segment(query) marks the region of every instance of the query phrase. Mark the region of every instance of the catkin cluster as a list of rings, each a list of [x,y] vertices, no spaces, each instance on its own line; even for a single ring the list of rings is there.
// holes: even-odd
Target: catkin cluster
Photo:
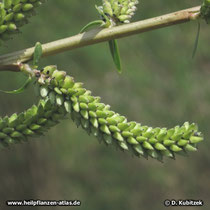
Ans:
[[[99,12],[101,15],[104,22],[107,27],[111,27],[121,23],[129,23],[136,10],[137,10],[136,5],[139,3],[138,0],[103,0],[103,5],[101,6],[96,7]]]
[[[164,156],[174,158],[176,154],[184,154],[189,151],[197,151],[197,143],[203,140],[203,135],[199,132],[196,124],[190,124],[187,122],[182,126],[177,126],[171,129],[161,128],[155,128],[144,126],[139,123],[133,121],[129,122],[127,118],[111,110],[110,106],[102,103],[100,97],[95,97],[91,95],[91,91],[87,90],[83,87],[83,83],[75,82],[72,77],[67,75],[66,72],[57,70],[56,66],[47,66],[41,71],[36,71],[37,80],[40,94],[43,99],[51,102],[52,106],[60,109],[63,117],[65,112],[70,114],[77,126],[81,126],[90,134],[92,134],[107,145],[113,144],[123,150],[130,150],[133,154],[147,158],[148,156],[162,161]],[[48,111],[51,111],[51,105]]]
[[[27,23],[27,19],[35,13],[34,8],[40,5],[41,5],[44,0],[4,0],[0,1],[0,45],[2,41],[7,40],[9,39],[11,34],[19,33],[18,32],[18,28]]]

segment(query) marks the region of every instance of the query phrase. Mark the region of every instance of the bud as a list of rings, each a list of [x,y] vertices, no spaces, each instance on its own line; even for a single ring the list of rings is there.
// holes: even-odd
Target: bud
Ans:
[[[0,34],[4,33],[8,28],[8,26],[6,25],[1,25],[0,28]]]
[[[33,5],[29,3],[25,3],[27,4],[23,4],[22,7],[22,11],[26,12],[32,9],[33,9]]]
[[[17,23],[18,22],[22,21],[25,17],[25,15],[21,13],[17,13],[14,15],[14,19]]]

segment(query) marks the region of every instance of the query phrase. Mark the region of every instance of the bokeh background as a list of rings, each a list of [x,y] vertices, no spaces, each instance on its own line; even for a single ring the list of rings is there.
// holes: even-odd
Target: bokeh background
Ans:
[[[192,53],[197,30],[197,22],[192,22],[141,34],[119,40],[121,54],[123,66],[123,74],[119,76],[115,70],[108,48],[108,44],[104,43],[75,50],[43,59],[42,66],[50,64],[57,64],[59,68],[65,70],[78,81],[83,81],[88,89],[92,90],[93,94],[101,96],[104,102],[111,105],[114,110],[127,116],[129,120],[134,120],[152,126],[170,127],[188,121],[198,123],[200,129],[205,137],[205,141],[200,144],[198,152],[192,153],[187,157],[177,157],[176,160],[166,159],[163,164],[155,160],[140,159],[101,144],[93,137],[88,135],[70,120],[65,121],[49,131],[44,138],[33,139],[28,143],[16,145],[9,150],[0,151],[0,209],[13,209],[5,206],[5,201],[9,199],[54,199],[81,200],[83,206],[74,208],[88,210],[99,209],[103,210],[108,209],[122,210],[127,209],[137,210],[164,209],[163,200],[168,199],[202,199],[205,205],[201,209],[210,209],[210,157],[209,153],[210,121],[210,85],[209,81],[210,71],[210,54],[209,41],[210,27],[202,20],[199,46],[196,57],[192,60]],[[33,46],[38,41],[44,43],[77,34],[84,25],[99,17],[93,5],[98,4],[102,1],[87,0],[83,1],[55,0],[48,2],[38,9],[37,16],[30,19],[30,23],[22,28],[22,34],[14,37],[12,41],[6,43],[7,46],[0,49],[0,54],[11,52]],[[172,0],[162,1],[151,1],[141,0],[138,12],[133,20],[138,20],[156,16],[178,10],[198,5],[203,1],[195,0],[176,1]],[[38,100],[33,93],[33,87],[19,95],[7,95],[0,92],[0,111],[2,116],[25,110]],[[8,90],[19,87],[25,79],[23,75],[18,73],[0,72],[0,89]],[[46,209],[49,207],[26,207],[26,209]],[[186,207],[185,209],[197,209],[200,207]],[[53,207],[53,209],[62,209],[62,207]],[[170,206],[171,210],[177,209]],[[74,209],[72,206],[66,209]]]

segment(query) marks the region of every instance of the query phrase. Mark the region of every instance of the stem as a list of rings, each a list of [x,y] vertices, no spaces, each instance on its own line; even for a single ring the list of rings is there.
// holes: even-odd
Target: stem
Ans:
[[[13,63],[13,64],[4,65],[0,65],[0,73],[2,71],[6,71],[19,72],[20,71],[20,67],[17,63]]]
[[[200,15],[200,6],[199,6],[179,11],[161,16],[140,21],[111,28],[105,29],[100,28],[96,29],[80,34],[67,38],[48,43],[42,45],[43,49],[42,57],[44,57],[56,54],[70,50],[98,43],[129,36],[169,26],[186,22],[197,19]],[[17,65],[17,63],[27,62],[31,60],[33,56],[34,51],[34,47],[26,49],[1,56],[0,57],[0,71],[6,70],[6,67],[10,66],[10,70],[12,70],[11,65]]]

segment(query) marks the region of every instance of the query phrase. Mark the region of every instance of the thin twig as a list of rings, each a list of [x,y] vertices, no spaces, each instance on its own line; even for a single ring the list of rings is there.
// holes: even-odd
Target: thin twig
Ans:
[[[6,71],[19,72],[20,70],[20,65],[16,64],[18,63],[12,63],[14,64],[2,65],[0,67],[0,71]]]
[[[97,43],[104,42],[109,40],[121,38],[149,31],[169,26],[186,22],[197,19],[200,13],[200,6],[199,6],[179,11],[161,16],[140,21],[111,28],[105,29],[97,29],[93,30],[67,38],[48,43],[42,45],[43,49],[43,57],[49,56],[77,48],[95,44]],[[6,65],[11,67],[11,65],[16,65],[18,63],[27,62],[31,60],[34,52],[34,47],[26,49],[1,56],[0,57],[0,70],[6,70]]]

